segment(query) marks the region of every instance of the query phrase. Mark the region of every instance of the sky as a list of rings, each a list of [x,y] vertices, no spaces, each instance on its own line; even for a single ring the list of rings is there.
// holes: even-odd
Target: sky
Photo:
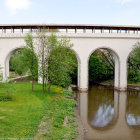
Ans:
[[[99,24],[120,25],[134,25],[139,26],[140,24],[140,0],[0,0],[0,24]]]

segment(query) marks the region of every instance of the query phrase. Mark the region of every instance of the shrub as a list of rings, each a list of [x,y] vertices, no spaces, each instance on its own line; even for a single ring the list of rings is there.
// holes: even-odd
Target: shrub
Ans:
[[[0,96],[0,101],[9,102],[7,101],[12,101],[12,97],[8,95],[6,96]]]
[[[135,70],[131,69],[128,71],[128,79],[130,82],[134,82],[135,83],[140,82],[140,72],[138,70],[134,71]]]

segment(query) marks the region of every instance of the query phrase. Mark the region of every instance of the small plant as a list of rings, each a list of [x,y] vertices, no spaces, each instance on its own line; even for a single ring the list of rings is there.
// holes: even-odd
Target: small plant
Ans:
[[[2,67],[0,65],[0,82],[4,81],[3,80],[3,78]]]
[[[64,89],[63,92],[64,96],[71,96],[75,93],[72,91],[67,90],[69,89]]]
[[[8,96],[0,96],[0,102],[3,101],[5,102],[12,101],[12,97],[7,95]]]
[[[11,97],[11,100],[14,93],[15,93],[15,89],[13,84],[15,83],[12,81],[8,81],[8,82],[4,84],[6,91],[5,96],[8,97],[9,100]]]

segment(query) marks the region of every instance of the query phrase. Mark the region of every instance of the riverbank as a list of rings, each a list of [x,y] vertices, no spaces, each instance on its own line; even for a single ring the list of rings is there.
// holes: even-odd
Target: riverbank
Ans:
[[[73,93],[65,89],[56,86],[52,86],[50,93],[43,93],[42,90],[42,86],[36,83],[35,84],[34,88],[34,92],[31,91],[31,83],[9,83],[8,85],[2,84],[0,86],[0,98],[2,99],[0,102],[0,139],[5,138],[18,138],[45,139],[54,140],[67,139],[71,140],[72,139],[76,139],[78,136],[78,127],[76,119],[77,114],[76,116],[75,110],[76,102],[74,99],[69,98]]]
[[[76,99],[77,103],[76,107],[74,108],[76,116],[75,115],[75,120],[77,124],[77,130],[78,134],[76,138],[74,139],[77,140],[85,140],[86,138],[86,133],[87,131],[83,124],[83,123],[80,116],[78,103],[77,98],[77,94],[79,94],[75,92],[77,92],[77,86],[76,85],[72,85],[67,89],[74,92],[74,94],[73,98]]]
[[[140,90],[140,83],[135,84],[133,83],[134,84],[130,83],[132,84],[129,83],[127,86],[128,89]],[[98,82],[97,84],[99,84],[105,86],[109,86],[114,87],[114,85],[113,81],[109,80],[111,81]]]

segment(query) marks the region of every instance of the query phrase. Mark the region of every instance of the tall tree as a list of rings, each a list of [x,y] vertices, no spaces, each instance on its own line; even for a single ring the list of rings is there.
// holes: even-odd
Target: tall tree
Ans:
[[[38,52],[39,65],[39,69],[38,73],[39,71],[39,77],[41,78],[42,86],[43,84],[42,88],[43,86],[43,92],[45,92],[46,88],[47,80],[47,76],[48,62],[47,57],[48,59],[49,50],[50,52],[48,45],[49,44],[48,41],[48,36],[46,34],[47,31],[44,29],[42,31],[37,34],[38,38],[37,42],[39,53]]]
[[[128,80],[132,82],[136,82],[134,83],[140,82],[140,42],[138,42],[134,45],[133,50],[130,55],[128,59]]]
[[[39,56],[39,64],[40,62],[39,70],[39,74],[42,79],[43,91],[47,90],[46,89],[46,84],[47,82],[49,86],[48,90],[50,89],[51,85],[51,84],[55,84],[61,86],[67,87],[71,83],[71,79],[70,74],[72,74],[74,70],[74,66],[76,66],[75,61],[74,61],[76,58],[74,54],[70,49],[72,46],[72,45],[68,39],[64,39],[58,40],[56,36],[52,33],[51,35],[46,34],[47,31],[45,30],[41,30],[43,31],[38,34],[38,38]]]
[[[129,69],[133,69],[134,71],[139,70],[140,72],[140,42],[138,42],[134,45],[133,49],[132,53],[131,53],[129,58],[128,59],[128,63]]]
[[[34,89],[34,80],[37,80],[38,76],[38,59],[35,52],[35,49],[33,41],[33,36],[30,34],[28,34],[25,39],[26,44],[23,50],[24,57],[24,61],[28,67],[30,71],[30,75],[32,80],[32,92]]]
[[[68,87],[71,83],[72,82],[71,75],[72,74],[74,73],[75,67],[77,67],[76,58],[74,52],[71,50],[70,50],[73,45],[73,44],[70,43],[70,40],[66,39],[63,39],[58,41],[56,37],[54,43],[55,41],[53,48],[50,53],[50,55],[48,61],[48,75],[49,85],[53,84],[65,87]]]

